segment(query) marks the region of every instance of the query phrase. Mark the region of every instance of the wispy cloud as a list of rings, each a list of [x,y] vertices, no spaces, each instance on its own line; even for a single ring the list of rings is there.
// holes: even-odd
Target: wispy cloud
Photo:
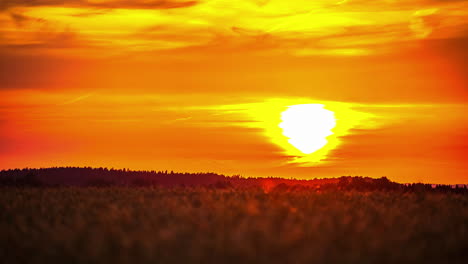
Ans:
[[[4,26],[0,31],[0,45],[9,47],[43,43],[42,35],[60,31],[73,32],[82,43],[87,42],[87,48],[101,50],[90,54],[129,54],[133,53],[187,49],[196,50],[206,54],[207,49],[214,51],[232,52],[285,53],[296,56],[323,55],[358,55],[398,51],[402,42],[416,42],[422,39],[443,39],[458,38],[467,31],[468,1],[444,1],[422,0],[386,1],[352,0],[348,1],[312,1],[296,0],[291,2],[246,0],[238,1],[185,1],[165,0],[143,1],[118,0],[98,1],[72,0],[66,1],[52,0],[18,1],[20,0],[3,1],[0,7],[0,20]],[[81,46],[79,52],[83,54]]]
[[[87,93],[89,94],[85,94],[69,100],[62,103],[59,105],[67,105],[75,103],[81,101],[90,97],[94,94],[92,93]]]
[[[0,2],[0,10],[4,10],[19,7],[38,7],[45,6],[49,7],[53,6],[70,7],[93,8],[115,8],[138,9],[167,9],[188,7],[195,5],[198,1],[174,0],[104,0],[100,1],[86,0],[9,0]]]

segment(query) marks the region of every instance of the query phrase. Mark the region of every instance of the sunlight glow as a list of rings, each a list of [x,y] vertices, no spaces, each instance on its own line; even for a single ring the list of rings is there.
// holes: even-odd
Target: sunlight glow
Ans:
[[[281,113],[281,118],[282,122],[278,126],[283,129],[283,135],[289,138],[288,142],[303,153],[306,154],[310,154],[324,147],[328,142],[327,137],[333,134],[332,130],[336,124],[334,114],[332,111],[324,109],[324,106],[320,104],[305,104],[290,106],[288,109]]]
[[[372,114],[355,110],[361,105],[349,103],[315,100],[307,98],[271,98],[262,102],[219,106],[214,109],[221,111],[225,114],[242,114],[248,116],[253,122],[240,122],[236,124],[244,127],[259,128],[263,130],[263,134],[272,143],[280,147],[288,163],[294,163],[298,166],[306,167],[332,161],[328,156],[331,150],[338,148],[343,137],[352,133],[352,129],[369,129],[381,126]]]

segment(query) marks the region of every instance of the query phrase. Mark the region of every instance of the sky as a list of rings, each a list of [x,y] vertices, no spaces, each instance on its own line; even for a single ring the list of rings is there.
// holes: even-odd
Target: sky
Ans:
[[[204,171],[260,177],[270,176],[306,179],[355,175],[389,178],[398,182],[468,183],[468,1],[460,0],[315,0],[239,0],[235,1],[215,0],[3,0],[0,4],[0,169],[60,166],[84,166],[196,172]]]

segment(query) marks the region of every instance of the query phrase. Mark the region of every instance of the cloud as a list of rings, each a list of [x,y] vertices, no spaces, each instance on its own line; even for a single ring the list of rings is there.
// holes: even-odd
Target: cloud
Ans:
[[[103,0],[99,1],[93,0],[8,0],[0,3],[0,10],[5,10],[17,7],[28,7],[51,6],[80,7],[89,8],[89,7],[102,8],[114,8],[137,9],[167,9],[188,7],[197,4],[197,1],[173,0]]]
[[[24,52],[34,52],[59,51],[63,49],[91,48],[93,46],[87,41],[79,38],[79,35],[75,32],[69,29],[52,29],[51,31],[39,32],[30,35],[30,39],[27,41],[16,43],[0,43],[0,52],[3,53],[8,53],[8,52],[12,54]]]
[[[223,91],[249,91],[255,87],[275,93],[302,95],[306,92],[304,81],[325,88],[314,90],[314,95],[325,98],[339,96],[346,100],[363,101],[390,98],[379,92],[369,93],[366,87],[377,86],[381,83],[392,83],[395,100],[413,100],[415,95],[405,87],[428,90],[421,97],[423,101],[439,97],[438,86],[451,91],[464,86],[467,74],[457,83],[444,83],[441,78],[425,82],[410,78],[402,72],[416,72],[429,78],[440,70],[452,74],[444,69],[452,66],[452,60],[460,64],[459,72],[466,69],[466,41],[463,37],[468,26],[466,22],[467,10],[462,8],[468,1],[451,1],[441,6],[425,0],[403,1],[400,7],[396,2],[352,0],[331,6],[330,1],[315,1],[297,0],[286,3],[282,1],[201,1],[192,6],[175,10],[127,9],[111,9],[111,5],[141,7],[151,5],[168,8],[189,1],[107,1],[59,0],[25,1],[12,0],[0,2],[23,7],[0,12],[0,58],[4,61],[0,79],[3,87],[49,87],[59,83],[58,78],[66,79],[68,88],[74,78],[83,87],[97,88],[101,86],[114,88],[137,87],[167,92],[178,91],[211,92],[214,86]],[[57,58],[63,62],[70,61],[87,71],[88,79],[75,77],[61,73],[62,64]],[[464,93],[458,91],[448,98],[467,98],[458,96]],[[93,69],[79,59],[92,61]],[[73,6],[70,8],[50,8],[49,5],[58,6]],[[38,57],[51,63],[36,63]],[[35,74],[48,68],[49,74]],[[305,68],[318,69],[307,73]],[[444,54],[441,58],[430,54]],[[268,76],[267,71],[275,72]],[[228,83],[221,80],[234,80]]]
[[[86,99],[92,96],[94,94],[92,93],[87,93],[89,94],[85,94],[74,98],[66,101],[58,105],[66,105],[75,103]]]
[[[198,52],[203,54],[229,52],[272,54],[283,53],[300,57],[317,55],[352,56],[396,51],[400,49],[400,43],[410,42],[425,38],[455,38],[460,28],[466,28],[466,18],[468,12],[462,10],[465,5],[464,1],[451,1],[442,6],[426,0],[413,0],[376,2],[365,0],[352,0],[332,4],[328,1],[316,1],[296,0],[286,5],[282,1],[240,0],[234,4],[230,1],[152,0],[140,1],[120,0],[13,0],[1,2],[0,9],[8,9],[5,28],[0,30],[3,45],[23,47],[43,43],[35,37],[51,30],[40,26],[46,18],[53,27],[75,32],[77,38],[93,44],[93,48],[102,50],[101,54],[132,54],[173,50],[177,52]],[[153,9],[168,9],[180,8],[172,13]],[[51,6],[59,6],[68,8],[48,8]],[[21,26],[22,30],[14,29]],[[0,11],[0,23],[2,19]]]
[[[10,16],[12,20],[13,20],[16,25],[16,26],[21,27],[23,26],[25,22],[29,21],[31,18],[28,17],[21,14],[14,13],[10,13]]]

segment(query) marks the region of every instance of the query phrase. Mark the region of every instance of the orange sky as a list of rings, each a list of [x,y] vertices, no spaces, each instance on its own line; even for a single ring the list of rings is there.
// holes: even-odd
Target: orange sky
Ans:
[[[0,169],[20,167],[85,166],[186,171],[211,171],[249,176],[275,176],[305,178],[357,175],[376,177],[385,176],[400,182],[468,183],[468,57],[468,1],[416,0],[269,1],[265,0],[236,1],[114,0],[8,0],[0,2]],[[320,104],[334,113],[337,120],[327,145],[312,156],[302,154],[289,144],[279,128],[282,113],[289,105]],[[304,122],[320,127],[318,122],[303,116]]]

